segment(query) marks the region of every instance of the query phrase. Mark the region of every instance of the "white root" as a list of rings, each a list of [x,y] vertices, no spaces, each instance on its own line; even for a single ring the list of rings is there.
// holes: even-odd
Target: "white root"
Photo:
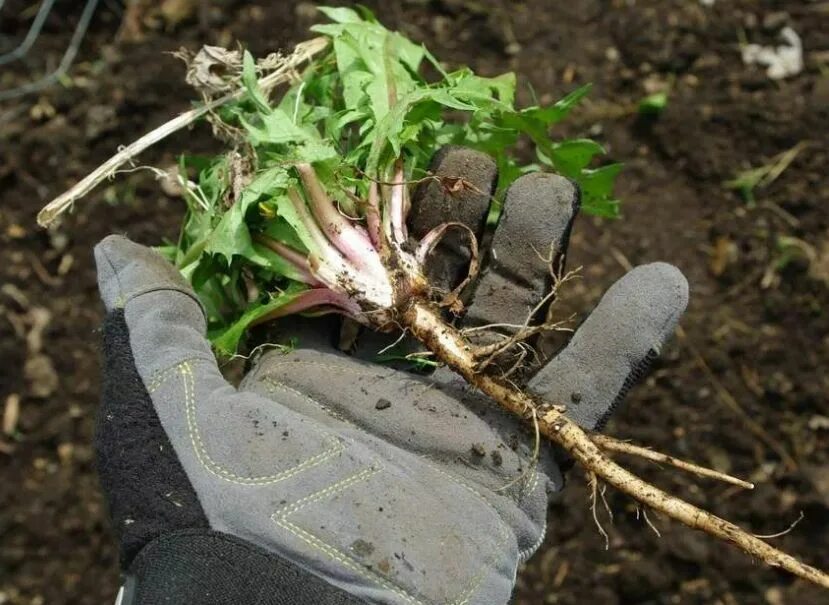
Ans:
[[[615,488],[631,496],[642,504],[694,529],[698,529],[735,545],[750,555],[774,567],[779,567],[825,588],[829,588],[829,575],[777,549],[733,524],[664,491],[643,480],[607,457],[587,433],[565,415],[563,407],[537,401],[516,387],[493,376],[477,373],[475,360],[466,341],[458,331],[443,321],[438,310],[426,303],[414,302],[402,313],[401,322],[442,361],[472,384],[491,397],[505,409],[525,419],[537,418],[541,433],[564,449],[589,472]]]
[[[605,550],[609,550],[610,546],[609,536],[599,520],[597,512],[598,488],[598,480],[596,474],[592,472],[588,472],[588,484],[590,488],[591,496],[591,504],[590,508],[594,522],[599,532],[605,540]]]
[[[618,440],[610,436],[599,434],[593,434],[590,439],[602,449],[606,451],[626,454],[641,457],[654,462],[666,464],[695,474],[703,477],[716,479],[746,489],[754,489],[754,484],[721,472],[678,459],[672,456],[630,443]]]

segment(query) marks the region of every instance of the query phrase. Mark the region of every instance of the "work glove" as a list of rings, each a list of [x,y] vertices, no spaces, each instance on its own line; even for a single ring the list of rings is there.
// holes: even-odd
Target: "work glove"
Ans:
[[[534,433],[442,367],[431,374],[405,372],[367,360],[366,346],[358,343],[358,355],[347,355],[331,345],[336,338],[316,324],[303,333],[303,319],[289,319],[279,330],[299,338],[293,351],[273,350],[264,355],[236,389],[223,379],[205,335],[205,318],[198,299],[176,270],[156,253],[121,236],[109,236],[95,248],[99,286],[107,314],[104,326],[102,402],[96,439],[100,478],[120,544],[124,581],[121,605],[316,603],[497,604],[509,601],[519,565],[537,549],[545,535],[548,500],[563,488],[563,477],[552,448],[543,443],[536,457]],[[610,289],[560,353],[531,375],[509,375],[543,399],[567,405],[569,415],[587,429],[598,429],[670,335],[687,303],[687,284],[678,269],[657,262],[633,269]],[[579,201],[578,187],[560,176],[537,173],[520,177],[507,192],[503,216],[490,241],[487,266],[458,325],[485,343],[523,323],[535,309],[534,321],[544,321],[544,298],[560,269]],[[417,236],[446,221],[460,221],[482,237],[496,171],[490,158],[460,147],[440,151],[430,170],[437,175],[464,178],[462,187],[446,187],[450,179],[425,180],[414,196],[408,232]],[[460,231],[436,249],[429,275],[449,291],[463,276],[472,251]],[[489,370],[509,373],[509,354]]]

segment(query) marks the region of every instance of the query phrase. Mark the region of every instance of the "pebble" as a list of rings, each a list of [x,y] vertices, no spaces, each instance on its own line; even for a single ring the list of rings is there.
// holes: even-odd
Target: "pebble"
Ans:
[[[57,389],[59,382],[58,376],[51,359],[47,356],[43,354],[36,354],[27,359],[24,365],[24,375],[29,385],[29,394],[33,397],[42,399],[51,396]]]

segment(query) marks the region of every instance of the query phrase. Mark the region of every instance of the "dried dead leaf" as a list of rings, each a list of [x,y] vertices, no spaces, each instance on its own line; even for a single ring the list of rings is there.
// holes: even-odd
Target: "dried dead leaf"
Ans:
[[[188,68],[185,80],[198,91],[209,96],[228,92],[236,88],[242,67],[242,53],[237,50],[229,50],[219,46],[204,45],[192,59],[188,60],[186,51],[181,51],[178,55],[188,62]]]

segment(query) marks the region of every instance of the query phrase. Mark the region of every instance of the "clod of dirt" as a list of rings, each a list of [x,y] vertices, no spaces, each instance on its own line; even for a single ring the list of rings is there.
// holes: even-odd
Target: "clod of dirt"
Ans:
[[[96,139],[102,135],[116,129],[118,125],[116,108],[111,105],[98,104],[89,107],[85,114],[86,121],[85,128],[85,135],[88,140]]]
[[[27,335],[27,345],[30,353],[37,353],[42,350],[43,338],[43,333],[51,321],[52,315],[50,311],[42,307],[34,307],[29,312],[26,319],[31,327]]]
[[[7,227],[6,231],[6,235],[12,239],[21,239],[25,238],[29,233],[20,225],[13,223]]]
[[[149,32],[156,30],[172,31],[180,24],[194,15],[198,6],[197,0],[161,0],[163,1],[136,0],[127,4],[118,38],[123,41],[134,42],[142,42]]]
[[[351,549],[357,556],[362,557],[368,557],[374,552],[375,548],[373,544],[362,539],[356,539],[351,545]]]
[[[810,429],[814,431],[821,430],[829,430],[829,417],[821,415],[813,415],[808,421],[807,425]]]
[[[483,444],[479,443],[473,443],[470,449],[473,455],[479,458],[483,458],[486,454],[486,450]]]
[[[294,9],[294,13],[298,19],[309,22],[311,22],[318,18],[319,13],[314,3],[308,2],[299,2]]]
[[[495,466],[501,466],[503,463],[503,458],[501,454],[498,450],[494,450],[489,453]]]
[[[717,277],[722,276],[730,266],[736,262],[738,258],[738,248],[734,242],[727,236],[719,236],[716,240],[709,257],[709,267],[712,274]]]
[[[55,392],[59,384],[59,380],[53,364],[51,360],[47,355],[41,354],[37,354],[28,358],[25,363],[23,370],[24,376],[29,386],[29,394],[33,397],[43,399],[47,398]]]
[[[58,457],[62,465],[67,466],[71,465],[74,454],[75,449],[74,444],[70,443],[62,443],[58,445],[57,450]]]
[[[376,402],[375,407],[378,410],[384,410],[390,407],[391,407],[391,403],[388,399],[382,398]]]

